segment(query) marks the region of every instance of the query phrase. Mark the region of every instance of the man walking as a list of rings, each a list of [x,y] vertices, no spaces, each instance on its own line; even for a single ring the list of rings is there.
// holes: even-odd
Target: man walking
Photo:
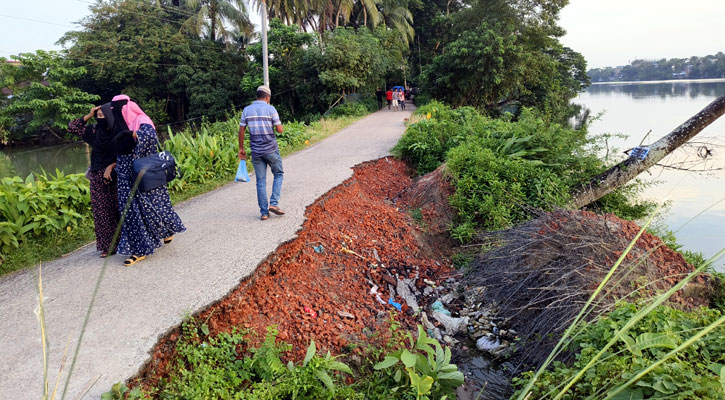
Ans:
[[[383,97],[385,96],[385,92],[380,88],[377,88],[376,94],[378,105],[378,110],[381,110],[383,106]]]
[[[386,93],[386,98],[389,111],[391,108],[393,98],[393,94],[392,89],[388,89],[388,90]]]
[[[239,144],[239,160],[246,160],[247,156],[244,147],[245,130],[248,129],[250,134],[250,145],[256,181],[257,197],[261,215],[260,219],[264,221],[269,218],[269,212],[279,215],[285,214],[278,206],[284,174],[281,157],[276,139],[275,132],[283,134],[283,128],[277,112],[274,106],[270,105],[271,91],[268,86],[258,86],[256,93],[256,101],[243,109],[238,136]],[[274,176],[271,199],[267,202],[266,181],[267,166],[269,166]]]

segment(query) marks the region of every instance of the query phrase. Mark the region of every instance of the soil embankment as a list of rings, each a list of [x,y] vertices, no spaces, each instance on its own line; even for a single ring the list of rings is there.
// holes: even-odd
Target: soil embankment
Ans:
[[[197,319],[206,322],[212,335],[239,327],[250,329],[258,334],[249,344],[258,345],[263,340],[266,327],[277,324],[278,338],[294,346],[288,357],[301,361],[312,338],[323,352],[329,350],[334,354],[341,354],[353,346],[345,345],[373,340],[368,335],[377,331],[383,332],[388,312],[394,309],[389,300],[403,305],[400,319],[408,327],[415,328],[416,321],[407,310],[405,302],[395,291],[399,279],[411,279],[411,291],[423,300],[422,292],[430,285],[424,281],[440,283],[455,273],[445,255],[430,249],[421,237],[422,229],[410,216],[401,195],[413,182],[409,168],[401,161],[387,157],[379,160],[358,165],[352,177],[317,200],[306,211],[307,218],[297,238],[283,245],[257,268],[256,272],[225,297],[197,315]],[[160,340],[153,350],[152,358],[132,381],[144,385],[153,385],[168,374],[179,332],[177,328]],[[427,289],[428,297],[434,300],[435,290]],[[370,293],[375,286],[378,296]]]
[[[439,169],[415,181],[409,168],[403,162],[388,157],[356,166],[353,177],[326,193],[307,208],[305,222],[296,239],[282,245],[231,293],[195,316],[208,325],[210,336],[239,327],[258,333],[250,337],[250,347],[261,344],[266,327],[276,324],[280,338],[293,346],[287,357],[299,361],[313,338],[319,349],[356,360],[364,345],[386,340],[388,312],[394,309],[390,302],[399,303],[403,311],[396,315],[406,329],[422,323],[431,335],[458,348],[456,357],[471,380],[459,394],[474,391],[488,383],[499,386],[497,393],[508,393],[508,376],[478,378],[478,351],[467,349],[478,347],[490,357],[511,357],[514,342],[526,343],[527,351],[513,357],[507,374],[537,364],[574,316],[640,228],[634,223],[609,215],[598,215],[590,212],[558,210],[507,230],[483,234],[477,239],[486,251],[476,255],[465,280],[450,266],[449,256],[455,247],[446,233],[455,211],[446,203],[453,189],[444,171]],[[668,289],[693,269],[678,253],[668,248],[655,236],[645,233],[630,252],[591,315],[594,319],[621,299],[635,301]],[[161,339],[154,348],[152,358],[130,383],[152,387],[169,374],[180,334],[177,328]],[[707,283],[701,278],[673,296],[673,303],[687,309],[707,303]],[[450,319],[428,307],[441,302]],[[424,312],[414,313],[410,304],[420,305]]]

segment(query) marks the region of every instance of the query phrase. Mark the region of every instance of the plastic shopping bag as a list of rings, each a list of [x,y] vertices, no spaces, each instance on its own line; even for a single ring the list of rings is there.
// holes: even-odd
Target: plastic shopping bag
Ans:
[[[238,167],[235,178],[235,182],[249,182],[250,178],[247,169],[246,160],[241,160]]]

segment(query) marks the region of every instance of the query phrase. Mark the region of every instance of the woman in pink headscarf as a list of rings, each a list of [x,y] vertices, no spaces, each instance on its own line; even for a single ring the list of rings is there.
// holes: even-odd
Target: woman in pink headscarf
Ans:
[[[114,118],[114,129],[117,155],[118,195],[119,209],[123,210],[129,202],[117,249],[117,253],[129,256],[123,264],[129,266],[144,259],[162,245],[170,243],[176,233],[183,232],[185,228],[179,217],[173,209],[166,185],[145,192],[137,191],[131,199],[131,190],[134,184],[133,161],[157,153],[158,138],[152,120],[127,95],[118,95],[112,99],[111,105]]]

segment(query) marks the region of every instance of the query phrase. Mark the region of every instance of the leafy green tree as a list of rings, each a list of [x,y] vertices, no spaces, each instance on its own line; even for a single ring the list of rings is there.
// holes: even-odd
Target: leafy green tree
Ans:
[[[14,57],[21,65],[17,66],[7,63],[5,59],[0,58],[0,81],[3,87],[12,90],[12,97],[5,100],[0,109],[0,139],[4,142],[36,133],[49,133],[60,139],[70,120],[85,114],[100,97],[69,85],[87,72],[83,67],[74,67],[57,52],[47,52],[39,49],[36,53],[24,53]]]
[[[436,41],[432,51],[430,42],[423,46],[428,47],[427,56],[433,59],[424,67],[419,82],[429,95],[446,101],[454,105],[471,105],[496,114],[509,105],[538,107],[558,122],[563,122],[577,111],[569,103],[583,87],[589,84],[586,74],[586,63],[581,54],[563,46],[558,39],[564,32],[557,24],[558,12],[568,2],[564,0],[523,0],[515,2],[500,0],[476,0],[453,5],[458,9],[451,15],[442,15],[442,5],[438,5],[438,11],[421,23],[430,27],[438,26],[440,33],[435,37],[425,36],[421,39]]]
[[[385,75],[403,64],[403,59],[402,55],[404,50],[402,43],[396,47],[396,40],[390,36],[390,32],[383,29],[379,29],[372,33],[365,29],[356,31],[351,28],[339,28],[326,34],[323,48],[313,50],[312,55],[316,61],[321,83],[327,87],[334,96],[342,95],[360,90],[372,91]]]
[[[59,43],[69,46],[68,57],[76,66],[83,66],[89,73],[75,82],[77,86],[89,92],[96,93],[106,100],[119,93],[126,93],[139,103],[156,122],[179,121],[203,115],[222,116],[221,111],[240,104],[242,98],[238,88],[249,63],[241,46],[230,46],[179,31],[187,16],[177,10],[165,8],[142,0],[127,0],[118,2],[102,3],[91,6],[91,14],[83,20],[81,30],[66,33]]]

